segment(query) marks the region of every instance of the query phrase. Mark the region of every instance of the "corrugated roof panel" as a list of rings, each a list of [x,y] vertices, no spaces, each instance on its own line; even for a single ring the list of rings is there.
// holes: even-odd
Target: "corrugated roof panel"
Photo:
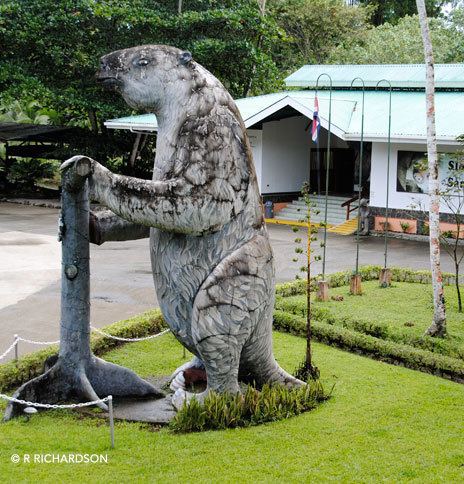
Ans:
[[[135,131],[139,130],[144,131],[156,131],[158,127],[157,119],[154,114],[144,114],[142,115],[136,115],[130,116],[109,120],[104,123],[107,128],[114,129],[132,129]]]
[[[315,87],[318,77],[324,73],[331,76],[334,88],[339,87],[349,88],[352,80],[358,77],[362,78],[365,82],[366,87],[375,87],[378,81],[382,79],[388,79],[394,88],[425,88],[425,64],[381,64],[377,65],[305,65],[285,79],[287,87]],[[464,63],[457,64],[435,64],[435,73],[436,88],[447,88],[464,89]],[[329,86],[328,76],[321,76],[319,80],[319,86]],[[355,85],[359,87],[361,84],[358,80]]]
[[[392,91],[392,114],[391,133],[393,139],[426,139],[425,106],[425,93],[414,91]],[[312,117],[315,91],[307,90],[304,91],[293,91],[240,99],[236,101],[245,123],[253,118],[253,124],[264,118],[272,107],[292,104],[299,111],[308,117]],[[345,139],[359,139],[361,131],[361,110],[362,91],[334,90],[332,94],[332,125],[338,128]],[[436,92],[436,115],[437,137],[442,140],[452,141],[458,136],[464,133],[464,92]],[[388,137],[388,91],[366,91],[365,99],[364,135],[366,139],[380,139]],[[106,126],[110,128],[154,131],[157,127],[156,117],[152,114],[133,116],[107,121]],[[329,115],[329,106],[328,91],[319,91],[319,115],[326,126]]]
[[[237,106],[241,114],[243,120],[245,121],[265,109],[286,97],[288,93],[284,92],[279,92],[281,93],[276,93],[265,95],[243,98],[235,100]]]

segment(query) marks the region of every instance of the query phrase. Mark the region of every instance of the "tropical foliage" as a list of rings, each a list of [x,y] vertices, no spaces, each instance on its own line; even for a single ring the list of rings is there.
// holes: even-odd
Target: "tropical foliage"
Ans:
[[[353,36],[345,43],[340,45],[333,49],[329,57],[330,63],[363,64],[376,63],[380,64],[395,63],[424,63],[424,56],[419,21],[417,16],[406,16],[394,24],[386,23],[378,27],[366,29],[360,36]],[[429,19],[431,34],[434,51],[435,62],[442,63],[460,62],[464,61],[464,32],[458,28],[457,23],[450,23],[442,19]]]

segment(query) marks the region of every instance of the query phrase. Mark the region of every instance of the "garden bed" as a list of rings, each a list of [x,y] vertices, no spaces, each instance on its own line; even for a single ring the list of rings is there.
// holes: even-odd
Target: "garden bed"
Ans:
[[[433,309],[429,272],[393,269],[393,285],[388,288],[381,288],[377,280],[379,268],[371,268],[362,269],[364,294],[360,297],[350,295],[348,286],[349,274],[336,274],[330,277],[330,294],[334,298],[327,302],[312,301],[311,310],[313,325],[313,337],[318,341],[346,350],[390,363],[407,367],[464,383],[464,315],[458,312],[456,291],[452,285],[454,281],[450,274],[446,278],[445,291],[447,307],[447,319],[448,335],[446,339],[434,338],[423,335],[432,321]],[[305,336],[306,314],[306,296],[304,283],[299,281],[279,287],[273,324],[276,329],[301,336]]]

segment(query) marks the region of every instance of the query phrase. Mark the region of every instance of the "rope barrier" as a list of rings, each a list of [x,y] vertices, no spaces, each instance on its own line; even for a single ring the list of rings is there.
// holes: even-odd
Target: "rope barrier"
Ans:
[[[118,341],[125,342],[137,342],[149,340],[157,338],[171,331],[167,329],[159,333],[145,337],[133,338],[127,338],[115,336],[108,333],[102,331],[95,327],[91,325],[91,330],[105,337],[113,339]],[[0,361],[6,357],[12,351],[17,348],[19,341],[21,341],[29,344],[49,346],[50,345],[59,344],[61,340],[53,341],[38,341],[32,340],[15,335],[13,343],[8,347],[6,351],[0,355]]]
[[[104,336],[118,341],[129,342],[145,341],[146,340],[154,339],[163,335],[170,331],[170,329],[167,329],[159,333],[145,337],[135,338],[127,338],[114,336],[108,333],[106,333],[92,326],[90,326],[93,331],[99,334]]]
[[[13,403],[24,405],[28,407],[50,409],[71,409],[87,407],[96,405],[100,403],[108,403],[108,414],[110,429],[110,438],[111,448],[114,448],[114,420],[113,399],[112,394],[104,398],[88,402],[84,402],[76,404],[62,404],[64,405],[42,403],[32,402],[8,396],[8,395],[0,393],[0,398]]]
[[[0,393],[0,398],[6,400],[10,402],[19,404],[24,405],[30,407],[50,409],[64,409],[81,408],[96,405],[100,403],[105,403],[109,401],[110,397],[105,397],[105,398],[92,401],[74,404],[68,404],[60,405],[56,404],[38,403],[14,398],[9,396],[5,394]]]
[[[18,336],[17,339],[18,341],[22,341],[30,344],[39,345],[48,345],[59,344],[60,342],[59,340],[55,341],[37,341],[31,340]]]
[[[0,398],[9,402],[23,405],[27,407],[50,409],[70,409],[87,407],[108,402],[110,430],[110,435],[111,447],[114,448],[114,422],[113,399],[111,395],[107,397],[93,401],[74,404],[63,404],[63,405],[43,403],[33,402],[15,398],[2,393],[0,393]],[[15,359],[18,360],[18,345],[19,341],[35,345],[42,345],[47,346],[61,343],[58,341],[38,341],[32,340],[15,335],[13,343],[9,346],[5,352],[0,355],[0,361],[6,357],[11,351],[15,350]],[[156,334],[145,337],[133,338],[127,338],[115,336],[100,330],[90,325],[91,330],[105,337],[124,342],[138,342],[157,338],[170,331],[170,328]]]

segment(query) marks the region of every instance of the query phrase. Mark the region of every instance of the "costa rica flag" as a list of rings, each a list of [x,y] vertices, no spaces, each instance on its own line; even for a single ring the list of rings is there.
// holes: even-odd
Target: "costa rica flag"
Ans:
[[[319,107],[317,95],[314,100],[313,120],[312,125],[312,140],[313,142],[317,142],[318,137],[320,128],[319,111]]]

